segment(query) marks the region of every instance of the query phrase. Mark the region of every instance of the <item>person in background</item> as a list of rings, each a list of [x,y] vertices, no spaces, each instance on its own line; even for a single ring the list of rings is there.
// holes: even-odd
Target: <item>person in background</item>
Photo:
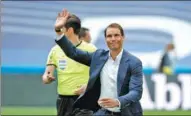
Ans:
[[[89,29],[85,27],[83,27],[80,29],[79,36],[80,40],[84,41],[88,43],[91,43],[91,37]],[[93,47],[93,44],[92,45]],[[95,46],[95,48],[96,48],[96,47]]]
[[[174,74],[174,70],[176,65],[177,58],[176,56],[175,47],[173,43],[168,43],[170,44],[167,44],[165,51],[162,57],[161,56],[161,61],[159,67],[159,72],[161,72],[167,75],[172,75]]]
[[[61,48],[65,53],[66,55],[74,60],[86,65],[90,67],[90,77],[85,93],[81,94],[74,104],[74,108],[86,109],[95,111],[93,115],[100,116],[108,115],[117,116],[142,116],[142,108],[140,102],[142,96],[143,88],[142,89],[143,81],[143,76],[142,63],[139,59],[123,49],[123,44],[125,37],[124,30],[120,25],[116,23],[112,23],[106,27],[104,33],[106,42],[109,50],[99,49],[92,53],[78,49],[67,39],[69,39],[66,35],[66,33],[58,34],[58,37],[56,38],[56,42]],[[65,24],[66,20],[70,13],[66,10],[63,10],[58,16],[55,24],[55,28],[58,29],[62,28]]]
[[[85,91],[86,85],[89,79],[89,67],[88,67],[73,60],[66,56],[64,52],[60,48],[57,44],[51,50],[48,56],[47,62],[46,65],[46,69],[43,76],[42,77],[43,83],[48,84],[55,80],[54,75],[55,69],[57,72],[57,82],[58,80],[57,88],[58,96],[56,104],[57,104],[57,115],[60,116],[70,116],[72,109],[73,104],[76,99],[77,99],[79,95]],[[62,34],[63,33],[69,38],[72,43],[76,48],[90,52],[92,52],[96,50],[95,46],[93,45],[80,40],[78,36],[80,31],[81,26],[81,22],[79,18],[78,17],[74,15],[70,15],[67,19],[66,23],[62,29],[57,30],[55,29],[56,33]]]
[[[80,40],[84,40],[85,42],[90,43],[91,42],[91,38],[90,33],[88,28],[82,27],[80,30],[79,36]]]

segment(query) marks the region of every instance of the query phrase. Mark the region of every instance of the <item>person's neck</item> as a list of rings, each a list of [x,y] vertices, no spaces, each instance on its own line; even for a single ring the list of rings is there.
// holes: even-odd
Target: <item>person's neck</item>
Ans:
[[[110,54],[113,60],[115,60],[118,55],[121,51],[123,49],[118,49],[120,50],[110,50]]]
[[[70,37],[70,42],[71,40],[72,44],[76,46],[77,45],[81,42],[80,41],[77,35],[74,35]]]

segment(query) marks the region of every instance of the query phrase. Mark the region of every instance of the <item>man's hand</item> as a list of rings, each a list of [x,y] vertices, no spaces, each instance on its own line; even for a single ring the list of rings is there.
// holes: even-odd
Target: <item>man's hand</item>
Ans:
[[[119,107],[119,103],[118,100],[111,98],[102,98],[98,100],[98,104],[102,107],[107,108]]]
[[[58,14],[55,24],[55,29],[59,29],[58,30],[62,28],[63,28],[63,27],[65,24],[68,18],[69,14],[69,12],[65,9],[63,9],[62,12],[58,13]]]
[[[53,81],[55,81],[55,79],[49,72],[48,74],[44,74],[42,78],[44,84],[48,84],[52,82]]]
[[[74,93],[78,95],[79,95],[85,92],[85,91],[87,87],[87,85],[82,85],[81,87],[77,89]]]

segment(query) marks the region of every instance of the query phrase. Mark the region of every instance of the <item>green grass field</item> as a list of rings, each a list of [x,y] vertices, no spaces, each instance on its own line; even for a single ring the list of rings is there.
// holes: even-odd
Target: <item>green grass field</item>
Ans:
[[[56,115],[56,109],[53,107],[1,107],[1,115]],[[191,110],[187,111],[175,110],[177,111],[155,111],[151,110],[153,111],[144,111],[144,115],[158,115],[156,116],[161,115],[189,115],[191,116]]]

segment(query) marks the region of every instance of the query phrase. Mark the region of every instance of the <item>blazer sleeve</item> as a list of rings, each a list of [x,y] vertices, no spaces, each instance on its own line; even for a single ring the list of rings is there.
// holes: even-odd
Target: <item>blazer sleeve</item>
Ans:
[[[60,46],[60,47],[68,57],[80,63],[84,64],[88,66],[90,66],[91,62],[91,59],[94,53],[93,51],[92,53],[85,51],[81,51],[83,50],[78,49],[70,42],[66,36],[63,36],[61,39],[57,40],[54,41]]]
[[[131,71],[131,75],[129,85],[129,91],[128,93],[124,95],[119,97],[118,99],[119,99],[121,105],[121,109],[125,108],[125,107],[130,105],[133,102],[137,102],[141,99],[142,95],[142,91],[143,91],[142,87],[143,81],[142,63],[143,62],[139,61],[132,67]]]

